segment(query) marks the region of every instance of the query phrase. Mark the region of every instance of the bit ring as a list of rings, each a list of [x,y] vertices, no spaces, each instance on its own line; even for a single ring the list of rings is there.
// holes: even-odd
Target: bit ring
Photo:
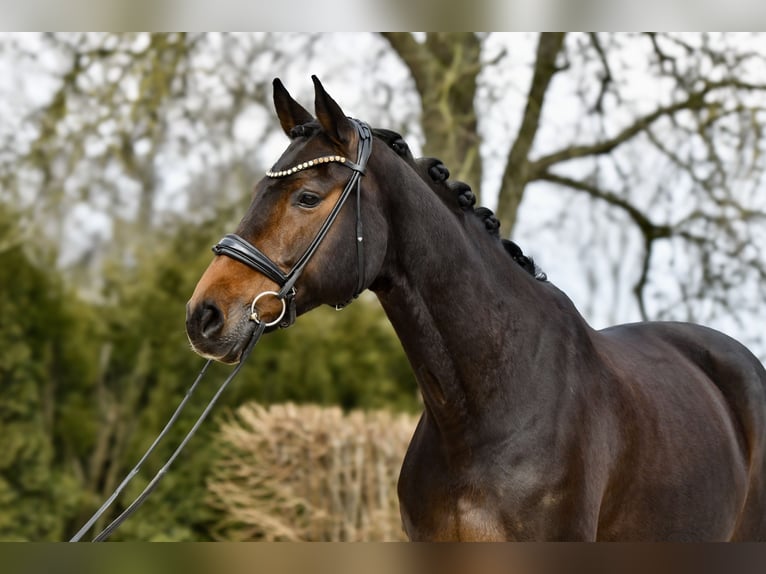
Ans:
[[[250,319],[257,324],[262,323],[257,309],[256,308],[256,303],[263,297],[267,295],[272,295],[280,301],[282,305],[281,311],[277,318],[272,321],[265,324],[266,327],[271,327],[279,323],[285,315],[287,306],[284,298],[280,298],[278,293],[274,291],[264,291],[256,296],[251,303],[251,310]]]

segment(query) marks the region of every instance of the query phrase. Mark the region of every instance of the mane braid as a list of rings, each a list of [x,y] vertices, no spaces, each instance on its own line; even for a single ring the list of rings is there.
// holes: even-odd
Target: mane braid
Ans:
[[[381,140],[414,169],[418,164],[425,161],[431,163],[426,169],[430,183],[420,169],[414,170],[428,183],[443,186],[452,193],[456,200],[459,208],[481,220],[487,232],[493,237],[500,242],[510,258],[525,271],[539,281],[544,282],[548,281],[547,275],[540,267],[536,265],[533,258],[525,255],[517,244],[510,240],[501,238],[499,230],[500,222],[490,209],[483,207],[475,207],[476,197],[467,183],[460,181],[448,181],[450,173],[448,168],[437,158],[423,158],[415,159],[402,135],[392,130],[378,128],[374,128],[372,132],[374,136]]]

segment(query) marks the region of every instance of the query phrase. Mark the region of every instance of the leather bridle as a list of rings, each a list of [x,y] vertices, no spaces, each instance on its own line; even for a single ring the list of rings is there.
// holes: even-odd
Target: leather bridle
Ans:
[[[351,193],[355,190],[356,200],[357,289],[349,301],[357,297],[365,287],[365,271],[363,229],[361,215],[361,177],[364,173],[372,148],[372,134],[368,124],[349,117],[358,133],[357,160],[353,162],[341,156],[324,156],[278,172],[267,171],[267,176],[274,178],[286,177],[300,171],[327,163],[339,163],[352,170],[352,174],[336,203],[308,247],[289,271],[285,273],[277,264],[257,247],[236,234],[227,234],[212,249],[216,255],[225,255],[264,275],[279,285],[279,292],[267,291],[256,296],[251,306],[251,319],[259,325],[261,321],[255,303],[266,294],[272,295],[282,302],[283,308],[278,318],[265,325],[271,327],[277,324],[283,328],[290,326],[296,319],[295,284],[326,236]],[[335,308],[341,308],[347,303],[337,304]]]

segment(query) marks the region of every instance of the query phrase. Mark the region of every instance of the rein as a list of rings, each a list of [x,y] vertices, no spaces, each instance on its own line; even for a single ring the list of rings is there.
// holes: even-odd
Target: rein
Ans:
[[[155,489],[170,467],[210,412],[227,386],[237,375],[266,329],[275,325],[285,328],[291,325],[296,319],[295,290],[294,285],[326,236],[352,191],[356,191],[356,236],[358,267],[357,289],[352,298],[356,298],[364,288],[364,264],[363,233],[360,204],[361,194],[361,177],[364,173],[372,146],[371,130],[367,124],[350,118],[357,130],[359,137],[356,164],[340,156],[329,156],[303,163],[291,169],[280,172],[267,172],[267,177],[285,177],[303,169],[331,162],[337,162],[350,168],[353,172],[341,195],[306,250],[289,272],[285,273],[267,256],[256,247],[235,234],[226,235],[212,250],[217,255],[225,255],[265,275],[280,286],[279,292],[265,291],[256,296],[252,302],[250,318],[256,326],[240,358],[239,363],[220,386],[176,449],[135,500],[107,526],[93,538],[93,542],[104,541],[128,518],[140,507]],[[80,541],[117,498],[127,485],[137,474],[144,463],[173,426],[208,369],[212,359],[207,361],[164,427],[133,468],[104,503],[69,541],[74,542]],[[261,320],[256,307],[258,300],[267,295],[273,295],[282,302],[282,311],[277,319],[267,322]]]
[[[105,528],[91,540],[95,542],[103,541],[132,514],[137,510],[156,487],[164,476],[171,465],[208,415],[224,390],[240,371],[245,361],[264,332],[266,327],[266,323],[259,323],[253,333],[243,352],[239,363],[220,386],[187,434],[166,462],[134,501],[116,518]],[[68,542],[76,542],[80,540],[103,514],[136,475],[143,464],[172,427],[180,415],[199,383],[203,378],[212,360],[208,360],[176,409],[165,426],[137,463],[105,502]]]

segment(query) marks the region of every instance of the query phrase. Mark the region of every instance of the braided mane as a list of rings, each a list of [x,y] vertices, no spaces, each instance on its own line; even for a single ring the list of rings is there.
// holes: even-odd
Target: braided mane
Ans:
[[[398,155],[403,158],[449,207],[459,209],[476,217],[482,221],[487,232],[501,242],[509,256],[528,273],[540,281],[547,281],[547,275],[534,262],[533,258],[525,255],[520,247],[513,241],[501,238],[499,230],[500,222],[491,210],[485,207],[474,207],[476,203],[476,198],[468,184],[461,181],[449,181],[449,169],[437,158],[414,158],[407,143],[400,134],[391,130],[376,128],[372,130],[373,135],[385,143]]]
[[[499,232],[500,222],[491,210],[485,207],[475,207],[476,198],[468,184],[461,181],[449,181],[449,169],[437,158],[424,157],[416,159],[412,154],[408,145],[401,135],[395,131],[381,128],[373,128],[372,132],[374,136],[382,141],[412,167],[446,205],[452,209],[461,211],[476,217],[482,222],[488,233],[500,242],[510,257],[528,273],[538,280],[547,282],[547,275],[534,262],[533,258],[525,255],[520,247],[513,241],[501,238]],[[312,121],[292,128],[289,138],[309,137],[322,129],[318,121]]]

